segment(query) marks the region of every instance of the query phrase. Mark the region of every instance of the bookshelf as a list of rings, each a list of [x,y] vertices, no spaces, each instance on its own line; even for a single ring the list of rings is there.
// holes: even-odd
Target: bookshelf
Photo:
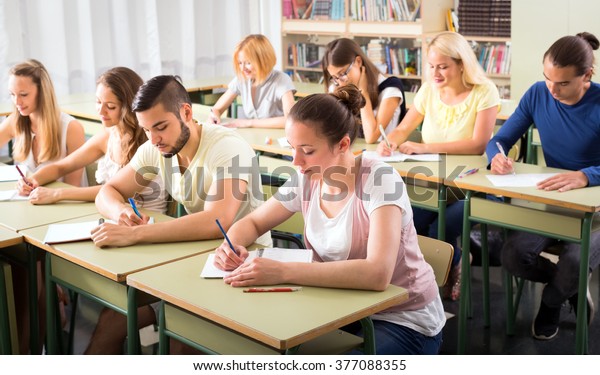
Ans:
[[[511,0],[459,0],[456,14],[458,21],[458,32],[471,42],[474,51],[480,63],[488,75],[497,84],[501,99],[510,99],[510,78],[512,49],[511,36]]]
[[[336,38],[345,37],[356,40],[373,60],[379,59],[380,68],[385,74],[398,76],[403,80],[406,91],[417,91],[423,80],[425,48],[429,39],[439,32],[447,30],[446,13],[455,6],[455,0],[324,0],[332,10],[336,3],[338,11],[327,19],[323,14],[316,19],[312,18],[311,3],[313,7],[320,0],[282,0],[282,45],[284,70],[290,74],[295,82],[320,82],[322,76],[319,62],[325,50],[325,45]],[[512,47],[510,35],[510,0],[459,0],[458,7],[459,31],[471,44],[483,68],[498,87],[502,99],[511,98],[511,65]],[[369,53],[369,43],[374,49],[375,59]],[[298,17],[294,11],[296,3],[300,9]],[[397,10],[406,4],[408,11]],[[489,21],[482,22],[482,17],[487,17]],[[479,14],[473,17],[474,8]]]
[[[445,11],[453,6],[454,0],[282,0],[282,50],[284,55],[282,59],[283,69],[297,82],[312,82],[321,83],[322,77],[320,62],[327,43],[341,37],[351,38],[364,47],[367,54],[372,60],[380,65],[380,69],[387,75],[399,76],[405,84],[406,91],[416,91],[423,81],[424,61],[423,41],[426,36],[446,30]],[[313,12],[316,6],[321,10],[317,15]],[[325,14],[323,9],[329,9],[329,14]]]

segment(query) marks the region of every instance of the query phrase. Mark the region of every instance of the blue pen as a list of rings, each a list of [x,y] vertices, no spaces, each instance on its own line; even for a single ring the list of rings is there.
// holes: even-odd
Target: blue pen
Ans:
[[[232,243],[226,233],[219,221],[220,220],[216,219],[216,223],[218,226],[228,244],[233,252],[238,256],[240,255],[235,249]]]
[[[128,200],[131,206],[135,213],[138,217],[142,218],[142,216],[140,212],[138,210],[136,206],[135,202],[133,198],[128,198]]]

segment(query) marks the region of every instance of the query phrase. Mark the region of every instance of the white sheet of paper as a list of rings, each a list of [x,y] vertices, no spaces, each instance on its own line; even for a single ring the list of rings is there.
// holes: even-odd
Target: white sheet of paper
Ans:
[[[433,162],[440,161],[440,154],[406,154],[396,151],[394,151],[392,155],[388,156],[383,156],[379,155],[376,151],[363,151],[362,155],[366,158],[386,162],[395,162],[412,161],[416,161]]]
[[[282,137],[277,139],[279,146],[285,148],[291,148],[291,147],[286,137]]]
[[[523,174],[491,175],[492,174],[485,175],[488,179],[494,186],[499,187],[535,187],[537,183],[546,179],[552,176],[556,175],[556,173],[545,173],[541,174]]]
[[[91,240],[91,231],[99,225],[98,219],[92,221],[88,221],[76,223],[52,224],[49,225],[48,230],[44,239],[44,243],[48,244],[63,243],[88,240]],[[116,222],[112,220],[105,220],[106,223],[116,224]],[[149,224],[154,224],[154,218],[150,217]]]
[[[310,263],[312,262],[313,254],[311,250],[303,249],[268,248],[264,248],[262,257],[282,262],[297,262]],[[228,275],[230,272],[221,270],[215,267],[214,262],[215,253],[209,255],[200,276],[203,278],[222,278]],[[259,250],[249,251],[249,255],[245,262],[248,262],[257,257]]]
[[[1,182],[10,181],[15,181],[19,180],[20,176],[15,166],[0,166],[0,180]],[[26,167],[19,167],[23,169]]]
[[[27,196],[23,196],[19,195],[17,190],[7,190],[5,191],[0,191],[0,201],[26,201],[30,198]]]

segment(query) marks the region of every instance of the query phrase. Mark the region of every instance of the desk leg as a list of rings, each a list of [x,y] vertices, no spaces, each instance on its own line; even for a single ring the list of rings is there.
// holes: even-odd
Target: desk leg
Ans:
[[[470,204],[472,193],[471,191],[467,191],[464,203],[463,230],[462,237],[461,278],[461,296],[459,304],[458,329],[458,343],[457,354],[465,354],[466,350],[466,323],[468,312],[470,308],[470,263],[469,259],[470,247]]]
[[[38,280],[37,275],[37,248],[31,244],[27,244],[28,266],[28,281],[29,285],[28,290],[30,322],[30,345],[29,345],[31,354],[40,354],[41,350],[39,342],[39,318],[38,295],[37,284]]]
[[[8,307],[7,286],[5,277],[4,266],[0,261],[0,355],[6,355],[12,353],[11,344],[11,331],[9,321]]]
[[[445,235],[446,217],[445,215],[447,203],[447,188],[445,185],[441,184],[439,188],[438,201],[438,239],[445,242]]]
[[[363,330],[363,347],[364,345],[363,353],[367,355],[376,355],[376,346],[374,330],[374,326],[372,321],[370,317],[367,317],[360,320],[361,325]]]
[[[137,313],[137,290],[132,287],[128,287],[128,292],[127,321],[127,329],[128,337],[127,342],[128,354],[141,354],[140,345],[138,324]]]
[[[580,256],[580,263],[579,286],[578,293],[579,297],[578,302],[576,330],[576,354],[586,354],[588,351],[588,336],[587,313],[587,299],[584,297],[587,295],[589,266],[589,256],[591,237],[593,216],[592,213],[586,213],[582,225],[581,251]]]
[[[162,299],[160,302],[159,315],[159,323],[158,321],[159,327],[159,355],[165,355],[169,354],[170,348],[170,340],[166,333],[166,326],[165,307],[165,303]]]

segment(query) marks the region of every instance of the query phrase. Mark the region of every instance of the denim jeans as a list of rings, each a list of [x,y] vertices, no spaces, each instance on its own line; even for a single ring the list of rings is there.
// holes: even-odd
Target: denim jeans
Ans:
[[[429,337],[407,327],[385,321],[377,320],[373,320],[377,355],[400,355],[404,354],[411,355],[433,355],[438,354],[442,343],[442,330],[435,336]],[[362,326],[359,322],[355,322],[340,329],[359,336],[363,336]],[[356,350],[347,354],[355,355],[364,353]]]
[[[560,307],[562,303],[577,292],[579,277],[580,253],[580,245],[549,238],[525,232],[511,231],[502,249],[502,265],[510,274],[529,280],[547,284],[543,289],[542,300],[548,307]],[[600,264],[600,231],[592,232],[589,257],[589,268],[590,272]],[[545,249],[558,243],[563,244],[557,265],[539,254]]]

